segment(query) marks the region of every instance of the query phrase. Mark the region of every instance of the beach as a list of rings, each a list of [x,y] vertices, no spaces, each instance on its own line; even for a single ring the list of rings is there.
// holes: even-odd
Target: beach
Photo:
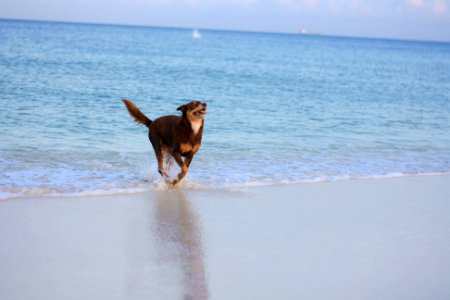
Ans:
[[[198,28],[202,38],[193,38],[192,28],[159,27],[0,19],[0,98],[2,105],[0,112],[0,300],[141,299],[297,299],[450,300],[450,200],[450,43],[438,42],[237,31]],[[194,100],[209,104],[200,147],[179,187],[169,189],[161,176],[147,128],[134,123],[122,101],[129,98],[151,121],[166,115],[181,115],[177,108]],[[167,163],[165,171],[174,179],[180,169]]]
[[[178,188],[152,192],[104,196],[23,198],[0,201],[0,298],[4,300],[23,299],[325,299],[450,299],[450,176],[418,176],[409,177],[250,187],[233,189],[202,189]]]

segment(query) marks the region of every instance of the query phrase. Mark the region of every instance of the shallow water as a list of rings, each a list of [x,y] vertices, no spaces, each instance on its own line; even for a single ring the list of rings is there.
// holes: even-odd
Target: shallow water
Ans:
[[[208,103],[203,143],[183,184],[187,187],[216,188],[351,178],[383,177],[450,172],[450,43],[439,43],[216,31],[202,30],[200,40],[192,39],[192,30],[159,28],[14,21],[0,21],[0,198],[34,195],[98,194],[160,189],[166,186],[158,174],[153,152],[147,137],[147,129],[133,123],[120,100],[128,96],[150,118],[177,113],[176,107],[192,99],[199,99]]]

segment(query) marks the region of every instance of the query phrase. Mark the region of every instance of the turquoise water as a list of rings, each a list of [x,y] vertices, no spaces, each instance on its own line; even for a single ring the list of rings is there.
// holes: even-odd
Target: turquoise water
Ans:
[[[219,188],[329,180],[450,173],[450,43],[439,43],[201,30],[202,39],[192,39],[192,30],[182,29],[14,21],[0,20],[0,198],[34,195],[74,195],[128,192],[165,188],[159,176],[146,128],[133,123],[120,99],[128,96],[150,118],[177,113],[176,107],[192,99],[208,102],[203,142],[182,185],[194,188]]]

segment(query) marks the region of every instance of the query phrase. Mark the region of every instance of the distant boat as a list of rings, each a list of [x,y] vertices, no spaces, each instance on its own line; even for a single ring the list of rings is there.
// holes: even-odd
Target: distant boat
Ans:
[[[301,28],[298,33],[298,34],[303,35],[322,35],[322,33],[316,32],[312,32],[304,28]]]
[[[201,37],[201,36],[200,32],[196,29],[194,29],[192,35],[193,39],[200,39]]]

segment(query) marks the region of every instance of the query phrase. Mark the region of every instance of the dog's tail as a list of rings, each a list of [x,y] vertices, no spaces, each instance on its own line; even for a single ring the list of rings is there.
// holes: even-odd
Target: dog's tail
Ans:
[[[152,121],[148,118],[137,108],[133,102],[128,99],[122,99],[122,100],[126,106],[130,114],[134,119],[136,122],[144,125],[148,127],[151,125]]]

